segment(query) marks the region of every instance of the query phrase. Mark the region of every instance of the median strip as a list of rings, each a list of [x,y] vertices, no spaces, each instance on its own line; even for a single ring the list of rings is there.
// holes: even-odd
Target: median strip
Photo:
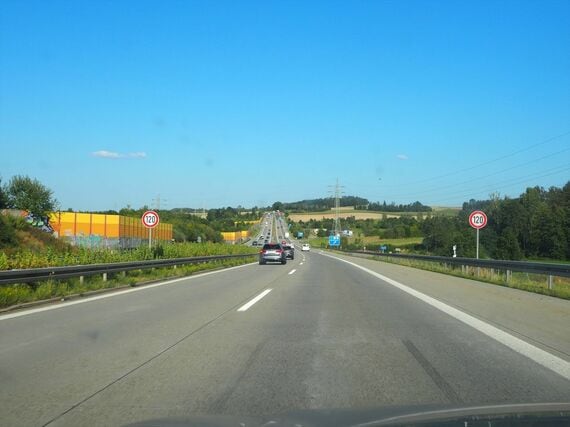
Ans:
[[[269,293],[270,293],[272,289],[267,289],[261,293],[248,302],[242,306],[236,311],[240,312],[244,312],[246,311],[255,304],[263,298]]]

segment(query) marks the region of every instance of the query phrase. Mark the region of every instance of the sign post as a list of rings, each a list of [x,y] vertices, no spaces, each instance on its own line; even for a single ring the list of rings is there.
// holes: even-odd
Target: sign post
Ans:
[[[479,259],[479,230],[485,227],[487,223],[487,218],[486,214],[482,211],[477,210],[472,212],[469,216],[469,224],[471,227],[476,229],[476,259]]]
[[[152,229],[158,225],[160,221],[158,213],[154,211],[146,211],[142,216],[141,220],[143,225],[148,229],[149,233],[149,250],[152,246]]]

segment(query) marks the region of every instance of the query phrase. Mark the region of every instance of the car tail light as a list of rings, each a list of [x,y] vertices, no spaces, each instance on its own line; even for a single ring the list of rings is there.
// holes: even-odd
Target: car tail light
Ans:
[[[280,254],[284,251],[280,249],[277,249],[276,252]]]

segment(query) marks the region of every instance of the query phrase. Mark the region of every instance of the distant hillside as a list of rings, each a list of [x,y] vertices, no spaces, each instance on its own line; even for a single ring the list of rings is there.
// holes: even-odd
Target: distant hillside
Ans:
[[[432,207],[424,205],[418,201],[406,205],[400,204],[396,205],[394,202],[387,204],[385,200],[381,205],[379,202],[372,203],[368,205],[367,210],[371,211],[388,212],[432,212]]]
[[[278,204],[283,210],[291,212],[314,211],[320,211],[327,210],[335,206],[335,198],[318,198],[316,199],[308,199],[295,202],[284,202],[286,203],[277,202],[274,205]],[[340,198],[340,207],[355,206],[366,206],[370,202],[366,199],[354,196],[344,196]]]
[[[362,210],[353,210],[344,209],[339,212],[339,218],[343,219],[352,218],[356,220],[364,220],[369,219],[378,220],[390,218],[411,217],[415,217],[423,214],[422,213],[404,212],[397,212],[387,213]],[[300,221],[307,222],[311,220],[317,220],[317,221],[329,219],[334,219],[336,215],[330,208],[328,211],[322,211],[302,212],[290,213],[288,217],[290,221]],[[426,213],[422,216],[425,217]]]
[[[383,212],[431,212],[432,208],[423,204],[418,201],[408,204],[400,204],[396,205],[394,202],[390,203],[371,202],[367,199],[355,196],[344,196],[340,198],[340,207],[352,207],[356,210],[362,211]],[[335,199],[331,197],[327,198],[309,199],[296,202],[277,202],[272,206],[279,209],[293,213],[310,212],[320,212],[329,210],[335,206]]]

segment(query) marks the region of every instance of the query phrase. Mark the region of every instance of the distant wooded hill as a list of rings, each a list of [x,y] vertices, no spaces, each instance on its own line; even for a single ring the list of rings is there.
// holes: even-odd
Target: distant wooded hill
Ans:
[[[418,201],[408,204],[401,204],[389,203],[371,202],[367,199],[355,196],[344,196],[340,198],[340,207],[353,207],[357,210],[362,210],[388,212],[431,212],[432,208],[423,204]],[[318,198],[316,199],[310,199],[293,202],[278,202],[274,203],[273,208],[290,212],[317,211],[329,210],[335,206],[335,198]]]

